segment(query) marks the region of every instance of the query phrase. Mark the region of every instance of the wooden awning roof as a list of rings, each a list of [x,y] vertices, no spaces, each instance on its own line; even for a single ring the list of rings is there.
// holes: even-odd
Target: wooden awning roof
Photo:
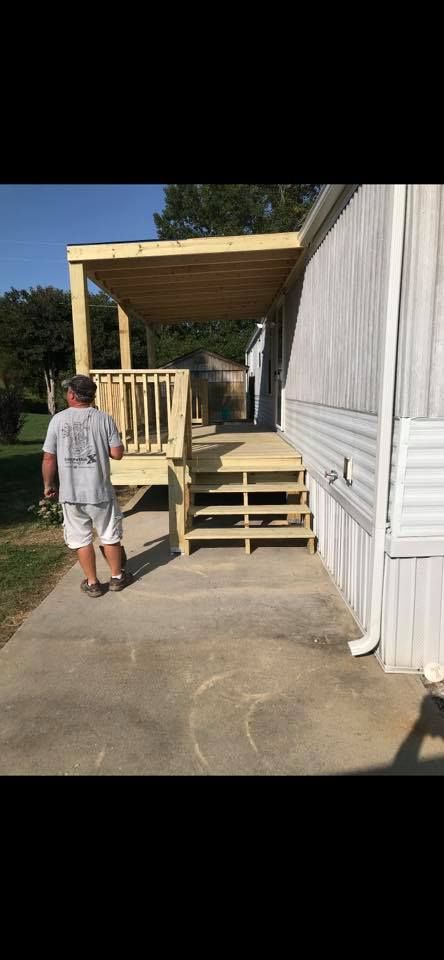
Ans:
[[[148,241],[68,246],[68,262],[83,264],[87,278],[117,301],[128,314],[134,313],[148,323],[175,323],[187,321],[258,319],[264,316],[294,267],[302,251],[296,232],[286,233],[203,238],[177,241]]]

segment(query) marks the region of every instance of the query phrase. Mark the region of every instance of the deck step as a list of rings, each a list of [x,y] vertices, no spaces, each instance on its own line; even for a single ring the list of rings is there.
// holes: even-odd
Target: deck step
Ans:
[[[311,528],[289,526],[281,527],[233,527],[217,528],[199,527],[193,528],[185,534],[185,540],[196,540],[265,539],[296,539],[301,540],[308,539],[312,539],[316,536]]]
[[[201,484],[218,484],[239,483],[244,481],[243,473],[247,472],[247,482],[258,484],[259,483],[269,483],[274,480],[279,483],[294,482],[304,482],[305,476],[305,468],[302,466],[286,471],[281,471],[275,476],[273,472],[253,471],[232,471],[223,474],[199,472],[196,476],[194,482]],[[191,476],[194,471],[191,470]]]
[[[188,465],[191,470],[196,473],[215,473],[219,474],[228,473],[241,473],[245,471],[250,473],[259,472],[277,473],[293,471],[305,469],[301,459],[295,458],[283,458],[272,460],[267,460],[246,457],[236,460],[233,458],[206,460],[201,461],[194,458],[188,461]]]
[[[244,484],[242,483],[230,483],[226,484],[222,483],[191,484],[190,487],[191,492],[196,493],[270,493],[278,492],[299,493],[308,492],[307,486],[299,482],[285,481],[287,482],[253,483]]]
[[[200,507],[198,506],[191,507],[189,511],[190,515],[197,516],[242,515],[303,515],[310,514],[310,508],[304,504],[292,504],[285,503],[278,505],[275,504],[271,505],[264,504],[252,505],[217,505]]]

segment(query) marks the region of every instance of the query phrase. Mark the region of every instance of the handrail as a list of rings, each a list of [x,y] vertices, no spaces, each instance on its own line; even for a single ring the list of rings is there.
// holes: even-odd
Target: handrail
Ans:
[[[187,433],[187,422],[190,411],[188,410],[190,390],[190,370],[176,370],[176,378],[172,402],[170,426],[166,454],[169,459],[178,459],[182,460],[184,456]]]

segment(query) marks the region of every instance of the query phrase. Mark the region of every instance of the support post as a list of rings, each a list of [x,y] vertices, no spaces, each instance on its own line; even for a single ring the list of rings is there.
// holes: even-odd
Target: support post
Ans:
[[[86,271],[83,263],[69,263],[69,270],[71,294],[76,372],[88,376],[93,365],[92,358],[91,338],[89,308]]]
[[[120,305],[118,305],[119,340],[120,346],[121,370],[128,370],[132,369],[130,339],[130,330],[129,317]]]
[[[185,463],[175,460],[168,461],[168,486],[169,508],[169,526],[170,548],[170,553],[183,553],[185,550],[185,545],[184,536],[186,531],[187,499],[186,469]]]

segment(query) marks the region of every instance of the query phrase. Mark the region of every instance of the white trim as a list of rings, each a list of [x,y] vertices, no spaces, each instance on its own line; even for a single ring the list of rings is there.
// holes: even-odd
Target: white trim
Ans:
[[[410,418],[399,418],[399,432],[397,450],[396,474],[393,491],[393,497],[391,515],[391,529],[392,537],[395,538],[400,535],[404,495],[404,488],[407,460],[410,429]]]
[[[371,599],[367,633],[360,639],[349,643],[350,652],[357,657],[372,652],[380,644],[383,594],[386,525],[387,521],[392,447],[393,412],[396,384],[396,364],[402,280],[402,270],[406,221],[407,184],[395,184],[393,192],[393,206],[385,328],[383,333],[378,410],[378,420],[375,495],[374,534],[371,583]]]
[[[422,668],[387,666],[382,660],[378,650],[376,650],[375,653],[376,658],[379,664],[385,673],[390,674],[401,674],[420,675],[424,672]]]
[[[388,534],[385,539],[385,552],[392,558],[406,558],[444,556],[444,537],[419,538],[397,537]]]
[[[308,214],[299,232],[298,238],[301,246],[306,247],[311,243],[320,227],[321,227],[344,191],[348,188],[353,188],[353,193],[358,184],[326,184]]]

